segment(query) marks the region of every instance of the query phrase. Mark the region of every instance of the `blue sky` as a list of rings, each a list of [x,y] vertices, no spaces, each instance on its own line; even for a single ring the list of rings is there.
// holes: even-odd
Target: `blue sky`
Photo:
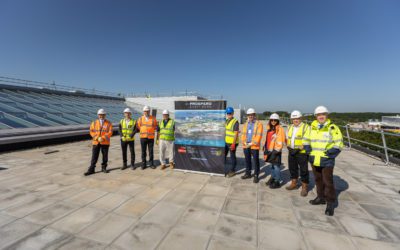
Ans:
[[[318,105],[326,105],[333,111],[377,111],[400,112],[400,0],[380,0],[284,1],[220,0],[208,1],[176,0],[108,1],[80,1],[76,0],[56,1],[36,1],[0,0],[0,75],[43,81],[47,81],[107,91],[131,93],[168,93],[189,90],[215,95],[223,95],[232,106],[254,107],[260,112],[267,110],[289,110],[298,109],[308,112]]]

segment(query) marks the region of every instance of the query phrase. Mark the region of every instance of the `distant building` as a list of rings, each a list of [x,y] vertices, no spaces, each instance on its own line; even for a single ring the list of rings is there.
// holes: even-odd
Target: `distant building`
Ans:
[[[388,132],[399,133],[400,133],[400,115],[395,115],[397,116],[383,116],[382,119],[381,125],[381,129]]]

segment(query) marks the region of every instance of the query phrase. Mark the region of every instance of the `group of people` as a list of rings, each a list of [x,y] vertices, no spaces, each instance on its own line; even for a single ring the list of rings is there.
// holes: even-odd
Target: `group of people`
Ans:
[[[333,171],[335,164],[335,159],[343,148],[343,139],[340,129],[328,119],[329,110],[323,106],[318,106],[314,113],[316,120],[309,125],[303,120],[301,112],[296,110],[291,113],[291,123],[286,130],[281,126],[279,115],[275,113],[270,116],[265,132],[265,144],[261,145],[264,132],[264,125],[257,119],[255,110],[251,108],[247,110],[247,119],[240,134],[239,122],[234,116],[234,110],[231,106],[226,109],[225,159],[230,153],[231,163],[230,168],[225,175],[229,177],[236,176],[236,151],[240,142],[242,146],[246,164],[245,174],[240,178],[245,179],[253,178],[254,183],[259,183],[260,165],[260,150],[262,150],[264,161],[271,165],[271,177],[265,184],[272,189],[280,188],[282,184],[281,172],[282,150],[286,145],[288,152],[288,164],[291,180],[286,190],[297,190],[299,175],[301,182],[301,196],[308,196],[309,186],[309,176],[308,163],[311,164],[316,183],[317,197],[309,202],[313,205],[326,205],[325,214],[330,216],[334,214],[336,195],[333,179]],[[169,117],[169,111],[164,109],[162,121],[158,122],[154,116],[150,115],[150,108],[146,105],[143,109],[143,115],[137,121],[132,118],[132,111],[128,108],[124,110],[124,117],[119,124],[119,131],[123,163],[122,170],[128,168],[127,152],[129,147],[131,158],[129,167],[135,171],[135,152],[134,148],[135,134],[139,132],[142,154],[141,169],[149,167],[155,170],[153,149],[154,143],[159,144],[161,169],[167,168],[166,158],[168,158],[170,167],[174,169],[174,161],[175,121]],[[102,154],[102,172],[107,173],[108,151],[110,143],[110,139],[113,134],[113,127],[110,121],[106,119],[106,112],[101,108],[98,112],[98,119],[92,122],[90,128],[90,134],[92,138],[92,157],[90,166],[84,176],[94,174],[100,151]],[[147,162],[147,150],[149,154],[149,166]],[[255,171],[252,176],[252,167]]]
[[[174,136],[175,124],[173,119],[170,119],[168,110],[163,110],[163,120],[158,123],[155,117],[150,114],[150,108],[146,105],[143,109],[143,115],[137,121],[133,119],[131,110],[127,107],[124,111],[124,118],[120,120],[118,132],[120,136],[123,165],[121,170],[126,170],[129,166],[132,170],[136,170],[135,159],[135,151],[134,146],[135,138],[135,134],[139,133],[142,155],[142,159],[141,168],[144,169],[148,167],[155,169],[153,148],[155,143],[159,145],[160,155],[161,169],[167,168],[166,160],[168,157],[169,167],[174,168]],[[103,173],[108,173],[107,167],[108,159],[108,152],[110,144],[110,139],[113,134],[113,126],[111,122],[106,119],[106,113],[104,109],[99,109],[97,113],[98,119],[92,122],[90,126],[90,134],[92,138],[92,156],[91,163],[87,171],[83,174],[87,176],[95,173],[95,168],[101,151],[102,154],[102,161],[101,165]],[[127,155],[128,147],[130,152],[130,165],[128,165],[128,159]],[[149,161],[147,161],[147,151],[149,155]]]
[[[264,145],[261,144],[264,131],[262,123],[256,119],[256,113],[253,108],[247,109],[247,120],[243,127],[240,139],[239,136],[239,125],[238,120],[234,118],[234,110],[230,107],[227,108],[225,157],[230,153],[231,163],[230,169],[226,175],[232,178],[236,173],[236,150],[240,142],[243,148],[246,165],[245,174],[240,178],[245,179],[253,178],[254,183],[259,183],[260,165],[259,155],[262,148],[265,162],[269,163],[271,167],[271,177],[265,184],[272,189],[280,188],[282,183],[281,172],[282,150],[285,145],[288,150],[288,162],[291,181],[286,188],[288,190],[294,190],[298,188],[298,180],[300,175],[301,185],[301,190],[300,195],[304,197],[308,195],[309,183],[309,176],[308,163],[310,162],[315,179],[317,193],[317,197],[309,202],[312,205],[326,205],[325,214],[329,216],[333,216],[336,200],[336,193],[333,178],[333,172],[335,164],[335,159],[339,154],[343,147],[343,138],[340,130],[328,117],[329,112],[327,108],[323,106],[319,106],[315,109],[314,114],[316,119],[309,125],[303,121],[301,112],[296,110],[291,113],[291,123],[288,127],[286,132],[280,124],[280,118],[278,114],[274,113],[270,116],[266,126],[265,141]],[[252,166],[252,158],[254,165],[254,175],[251,174]]]

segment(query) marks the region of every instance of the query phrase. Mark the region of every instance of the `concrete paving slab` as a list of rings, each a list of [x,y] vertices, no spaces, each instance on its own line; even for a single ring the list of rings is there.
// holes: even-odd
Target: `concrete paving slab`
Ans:
[[[307,228],[311,228],[319,230],[328,231],[336,233],[344,233],[340,225],[336,220],[335,217],[326,216],[325,214],[312,212],[313,211],[298,210],[296,213],[298,220],[303,227]],[[325,206],[322,208],[325,209]]]
[[[398,209],[391,207],[382,206],[370,204],[360,204],[361,207],[374,217],[378,219],[385,220],[395,221],[399,221],[399,225],[400,223],[400,209]]]
[[[189,207],[185,212],[181,218],[179,222],[179,225],[198,230],[205,231],[211,233],[213,232],[216,224],[219,217],[219,213],[217,212],[203,209],[193,208]]]
[[[206,249],[211,235],[207,233],[202,232],[194,231],[189,228],[175,228],[170,231],[166,237],[160,244],[157,249],[164,250],[174,249],[175,250],[186,250],[190,246],[190,250],[201,250]]]
[[[81,237],[100,242],[105,244],[109,244],[125,231],[136,221],[136,219],[111,213],[110,213],[96,222],[87,227],[77,235]]]
[[[103,250],[108,245],[94,241],[89,240],[76,237],[72,237],[74,238],[68,238],[59,243],[54,246],[54,249],[61,250],[78,250],[82,249],[89,250]]]
[[[0,245],[3,249],[15,243],[19,240],[41,229],[43,227],[42,226],[32,223],[22,219],[21,219],[10,223],[0,228]]]
[[[219,235],[219,236],[232,238],[244,241],[255,246],[256,246],[257,242],[257,231],[256,220],[252,220],[252,219],[229,215],[221,214],[216,226],[215,235]]]
[[[393,221],[391,222],[381,222],[382,225],[391,232],[395,241],[400,241],[400,227],[398,222],[397,221]]]
[[[184,180],[184,181],[179,184],[176,188],[177,189],[182,190],[186,190],[194,192],[199,192],[197,191],[201,190],[204,185],[204,183],[200,183],[192,182]]]
[[[276,221],[277,223],[281,223],[296,224],[296,218],[292,209],[277,207],[266,204],[260,203],[258,209],[258,218],[259,220]]]
[[[363,219],[350,217],[342,217],[338,219],[347,232],[352,236],[367,238],[369,239],[383,241],[394,241],[393,236],[384,228],[375,222],[370,220]]]
[[[1,213],[0,214],[0,227],[18,219],[17,217],[11,216],[7,214]]]
[[[184,206],[188,205],[193,199],[196,195],[196,193],[195,192],[183,189],[177,189],[172,192],[168,193],[163,200],[165,202],[169,202],[177,205]]]
[[[356,249],[352,242],[349,238],[344,235],[335,233],[331,233],[319,230],[311,229],[304,229],[303,234],[304,234],[304,238],[309,246],[309,248],[317,250],[321,249],[328,250],[341,250],[345,249],[347,250]]]
[[[393,243],[378,241],[361,238],[355,237],[352,238],[352,240],[357,247],[358,249],[367,250],[378,250],[376,249],[383,250],[398,250],[399,248],[399,243]]]
[[[229,198],[240,200],[252,201],[256,201],[257,199],[256,187],[253,183],[253,186],[245,186],[239,185],[235,186],[231,186],[231,189],[228,195]]]
[[[227,186],[227,187],[214,184],[207,184],[201,189],[200,193],[202,194],[209,195],[221,196],[224,197],[228,194],[229,190],[229,186]]]
[[[232,239],[233,238],[226,238],[218,236],[212,236],[212,237],[209,244],[207,249],[210,250],[221,250],[225,249],[234,250],[242,250],[244,249],[249,250],[253,250],[257,249],[254,245],[248,244],[244,242]]]
[[[53,228],[70,233],[77,233],[89,225],[101,219],[106,213],[102,210],[97,209],[93,208],[85,207],[81,208],[50,225]]]
[[[171,226],[176,223],[179,218],[183,213],[183,207],[169,203],[165,202],[159,202],[146,213],[141,219],[142,222],[149,223],[158,223],[167,226]]]
[[[130,196],[119,194],[109,193],[89,204],[88,206],[107,211],[109,211],[113,210],[118,207],[130,198]]]
[[[140,193],[135,196],[138,199],[146,200],[148,201],[157,202],[163,198],[167,193],[171,191],[171,189],[164,188],[160,187],[151,187],[144,190],[144,191]]]
[[[22,203],[4,210],[6,213],[11,215],[17,217],[21,218],[26,216],[29,214],[48,206],[52,204],[56,203],[56,200],[53,200],[41,198],[36,198],[33,200],[29,200],[28,202]]]
[[[120,188],[115,193],[122,194],[130,196],[134,196],[146,189],[148,187],[145,185],[143,185],[135,183],[127,183],[129,184],[124,184],[120,186]]]
[[[195,207],[202,209],[206,209],[214,211],[220,211],[225,201],[225,197],[216,196],[208,195],[198,194],[193,200],[190,204],[190,206]]]
[[[74,204],[61,202],[49,206],[39,210],[25,217],[26,220],[42,225],[47,225],[54,222],[79,208],[79,206]]]
[[[73,196],[66,200],[66,202],[68,202],[76,204],[81,205],[81,206],[86,205],[98,199],[107,194],[106,192],[95,189],[87,189]]]
[[[259,249],[274,249],[279,250],[279,249],[283,250],[290,249],[307,249],[300,231],[297,227],[290,226],[282,224],[275,223],[271,221],[266,222],[259,222],[258,227],[258,231]]]
[[[65,240],[70,240],[71,236],[67,234],[60,232],[50,228],[44,228],[40,230],[33,233],[7,248],[6,249],[13,250],[19,249],[24,250],[50,249]]]
[[[224,213],[229,214],[240,216],[247,217],[255,219],[257,218],[257,203],[252,201],[247,201],[231,199],[227,199],[224,206],[223,211]]]
[[[118,214],[135,218],[140,218],[154,206],[154,203],[134,198],[129,200],[124,203],[114,211],[117,215]]]
[[[169,227],[156,223],[140,222],[128,230],[119,237],[113,244],[120,248],[129,250],[134,249],[154,249],[169,231]]]

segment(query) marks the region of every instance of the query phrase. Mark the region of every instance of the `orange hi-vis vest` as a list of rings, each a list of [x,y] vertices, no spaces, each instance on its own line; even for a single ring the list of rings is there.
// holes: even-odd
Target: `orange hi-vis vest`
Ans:
[[[257,121],[255,121],[254,128],[254,130],[252,134],[252,138],[251,142],[254,144],[251,147],[251,149],[259,150],[260,149],[261,139],[262,141],[263,126],[261,122]],[[244,147],[247,141],[247,132],[248,122],[246,122],[243,127],[241,139]]]
[[[275,134],[274,134],[270,143],[267,150],[270,151],[276,150],[277,151],[281,151],[286,140],[285,135],[284,128],[279,125],[276,125],[275,130]],[[269,125],[267,125],[267,132],[270,128]]]
[[[93,121],[90,126],[90,134],[92,138],[92,144],[94,145],[98,145],[99,143],[102,145],[110,145],[110,139],[113,134],[113,127],[111,122],[105,119],[104,119],[102,127],[99,119],[98,119],[94,121]],[[102,142],[97,141],[100,136],[103,139]]]
[[[143,116],[139,118],[137,123],[139,130],[140,134],[140,138],[144,138],[153,139],[155,138],[155,132],[157,128],[157,122],[154,116],[149,116],[147,120],[146,120],[145,116]]]

